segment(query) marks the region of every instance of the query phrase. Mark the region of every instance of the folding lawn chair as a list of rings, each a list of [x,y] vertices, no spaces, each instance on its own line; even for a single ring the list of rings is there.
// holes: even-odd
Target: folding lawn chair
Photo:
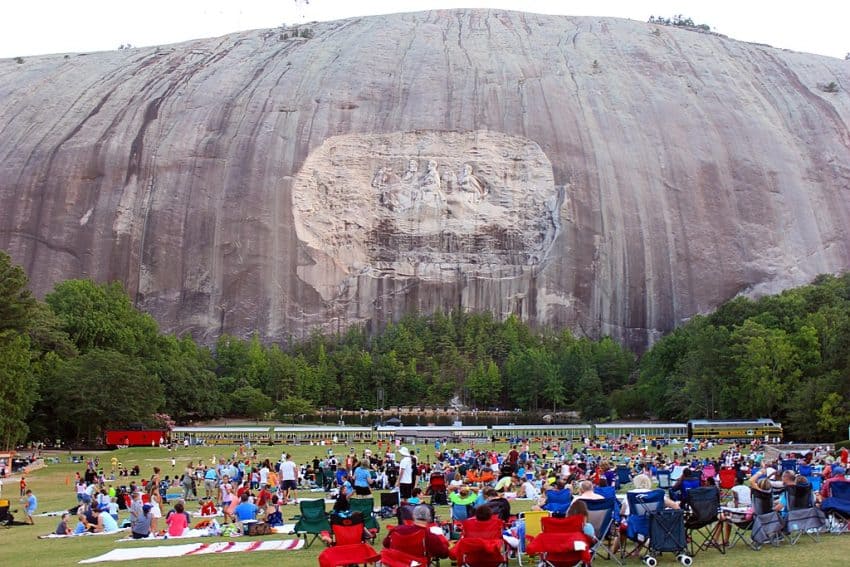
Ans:
[[[698,552],[713,548],[718,550],[721,554],[725,554],[725,548],[723,540],[722,525],[719,521],[720,503],[719,491],[717,487],[702,487],[691,489],[684,501],[686,534],[690,542],[690,555],[695,556]],[[704,541],[697,543],[696,538],[697,533]]]
[[[732,489],[737,485],[737,471],[731,467],[722,467],[719,472],[719,483],[718,483],[721,494],[721,499],[729,499],[732,495]]]
[[[631,472],[628,466],[620,465],[616,467],[615,471],[617,475],[617,481],[620,488],[627,484],[631,483]]]
[[[812,495],[812,488],[810,484],[796,484],[785,487],[788,512],[786,527],[790,543],[794,546],[804,534],[815,541],[819,541],[819,534],[826,526],[826,518],[823,512],[815,507]]]
[[[364,523],[362,514],[357,513],[347,517],[331,516],[331,525],[333,538],[332,546],[322,551],[318,559],[320,567],[339,567],[353,565],[364,565],[373,564],[380,560],[380,555],[373,547],[363,542],[365,532]]]
[[[758,549],[765,543],[769,543],[774,546],[778,546],[783,538],[783,534],[784,524],[778,512],[773,509],[773,498],[772,493],[752,488],[751,494],[753,509],[753,524],[751,530],[751,537],[755,548]]]
[[[669,490],[672,486],[671,471],[666,469],[661,469],[656,471],[656,475],[658,484],[658,488],[665,490]]]
[[[325,508],[324,499],[303,499],[299,501],[300,513],[300,517],[297,522],[294,530],[297,535],[303,535],[305,540],[306,547],[310,547],[315,540],[320,537],[323,532],[331,532],[331,528]],[[307,536],[312,534],[313,538],[307,543]]]
[[[644,492],[637,492],[631,491],[626,493],[629,509],[626,533],[627,539],[635,543],[635,547],[627,554],[625,544],[621,548],[621,559],[630,556],[637,556],[644,547],[650,536],[650,515],[664,509],[665,490],[657,489]]]
[[[829,486],[829,497],[823,500],[821,504],[821,510],[829,517],[830,531],[837,534],[847,533],[850,532],[850,482],[838,482],[832,481]]]
[[[604,550],[608,558],[616,561],[618,565],[622,564],[617,556],[608,546],[606,542],[609,538],[612,526],[615,523],[614,514],[618,504],[616,497],[611,498],[597,499],[593,500],[589,499],[582,500],[587,506],[589,521],[593,525],[596,539],[591,548],[591,552],[594,557]],[[613,535],[618,538],[618,533]]]
[[[730,526],[730,538],[725,548],[732,549],[739,542],[754,550],[758,550],[759,546],[752,541],[751,532],[753,521],[752,514],[752,510],[748,508],[735,508],[728,507],[720,509],[725,517],[725,523]]]
[[[551,567],[572,567],[580,562],[588,566],[592,560],[591,549],[591,543],[582,530],[584,519],[581,515],[574,515],[563,518],[547,517],[542,518],[543,532],[530,541],[527,548],[529,555],[540,555],[540,566]]]
[[[528,511],[519,514],[518,523],[523,528],[518,532],[519,543],[517,554],[518,563],[522,565],[522,557],[526,550],[528,540],[532,539],[542,533],[542,522],[543,518],[548,517],[550,513],[542,510],[540,511]]]
[[[365,529],[371,534],[373,539],[380,529],[380,527],[374,512],[374,500],[372,496],[368,498],[352,498],[349,500],[350,510],[352,514],[358,512],[363,515]]]
[[[500,540],[478,538],[463,536],[456,544],[452,551],[452,555],[455,559],[459,567],[508,567],[509,559],[504,548],[504,542]]]

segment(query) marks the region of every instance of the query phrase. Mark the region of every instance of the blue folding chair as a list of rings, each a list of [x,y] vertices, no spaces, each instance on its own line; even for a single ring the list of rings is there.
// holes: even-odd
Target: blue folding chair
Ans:
[[[624,545],[621,549],[621,557],[638,555],[644,547],[650,536],[650,516],[663,510],[664,506],[665,491],[661,489],[657,489],[644,492],[629,491],[626,495],[629,509],[626,537],[637,545],[627,554]]]
[[[658,487],[666,491],[672,487],[671,472],[670,470],[662,469],[656,471],[656,475],[658,483]]]
[[[619,502],[615,496],[607,498],[592,500],[591,499],[581,500],[587,505],[588,514],[588,518],[594,529],[596,540],[591,548],[591,552],[594,557],[600,552],[604,550],[608,558],[616,561],[618,565],[622,565],[619,559],[606,543],[609,538],[611,531],[611,527],[614,522],[615,510],[619,510]],[[618,537],[617,533],[613,537]]]

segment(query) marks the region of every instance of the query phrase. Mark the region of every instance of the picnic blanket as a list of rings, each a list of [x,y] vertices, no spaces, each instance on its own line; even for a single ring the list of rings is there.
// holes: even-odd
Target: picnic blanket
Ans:
[[[38,536],[39,539],[71,538],[91,536],[116,535],[127,531],[129,528],[123,528],[116,531],[95,533],[87,532],[80,534],[61,535],[53,533],[45,535]]]
[[[240,542],[194,543],[188,544],[116,549],[101,555],[89,559],[81,560],[79,564],[84,564],[111,561],[122,561],[138,559],[147,559],[164,558],[208,554],[261,551],[288,551],[301,549],[304,545],[304,540],[298,539],[291,539],[287,540]]]
[[[63,510],[56,511],[50,512],[46,512],[38,514],[37,514],[33,517],[55,517],[60,516],[65,513],[69,512],[67,508]]]
[[[184,531],[183,535],[178,536],[162,535],[157,536],[151,535],[147,538],[135,539],[131,537],[126,537],[115,541],[117,542],[154,541],[180,539],[221,536],[221,534],[205,528],[199,529],[189,529]],[[287,535],[294,534],[295,524],[283,524],[285,525],[272,527],[272,532],[276,534]]]

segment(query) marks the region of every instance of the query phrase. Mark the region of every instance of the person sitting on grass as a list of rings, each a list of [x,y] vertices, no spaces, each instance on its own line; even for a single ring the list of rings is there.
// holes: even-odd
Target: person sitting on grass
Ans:
[[[152,520],[151,509],[151,504],[144,504],[141,509],[141,512],[132,520],[131,527],[131,537],[134,539],[141,539],[149,537],[151,532],[151,524]]]
[[[98,508],[95,512],[97,522],[94,528],[94,533],[109,533],[118,531],[119,528],[117,523],[108,512],[108,510],[102,510]]]
[[[250,501],[249,494],[246,492],[241,495],[240,500],[240,504],[235,507],[234,514],[237,522],[256,521],[259,509],[254,503]]]
[[[54,532],[57,535],[72,535],[72,530],[68,524],[70,516],[68,512],[63,513],[59,522]]]
[[[200,511],[200,516],[217,516],[217,510],[212,498],[208,497],[205,497],[202,504]]]
[[[189,522],[189,515],[185,511],[184,505],[182,501],[178,501],[175,505],[173,511],[166,517],[166,523],[168,526],[168,535],[172,537],[178,537],[183,535],[184,531],[188,528]]]

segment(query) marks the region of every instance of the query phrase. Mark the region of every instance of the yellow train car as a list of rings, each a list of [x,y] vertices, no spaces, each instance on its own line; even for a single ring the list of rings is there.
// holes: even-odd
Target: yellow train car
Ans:
[[[687,423],[691,439],[759,439],[765,441],[781,440],[783,436],[783,429],[781,424],[767,418],[745,420],[692,420]]]

